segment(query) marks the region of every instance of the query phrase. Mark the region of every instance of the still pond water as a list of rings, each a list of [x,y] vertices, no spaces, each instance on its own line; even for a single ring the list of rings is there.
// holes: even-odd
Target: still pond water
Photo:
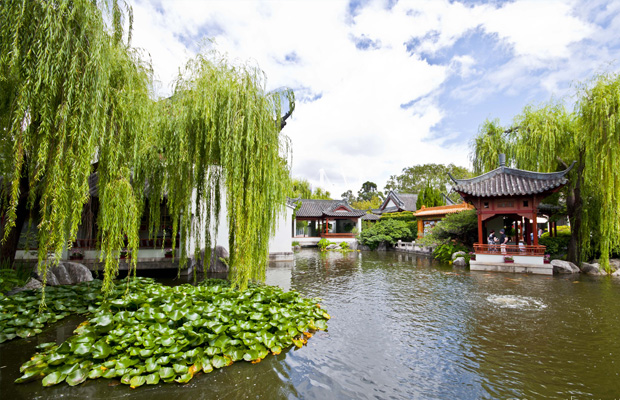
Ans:
[[[71,318],[51,327],[35,339],[14,341],[0,345],[0,398],[5,399],[196,399],[462,399],[499,398],[620,399],[620,282],[607,277],[547,277],[509,274],[471,272],[437,264],[425,257],[392,252],[380,253],[321,254],[310,249],[297,253],[295,263],[273,264],[267,272],[267,283],[298,291],[308,297],[321,297],[321,303],[332,316],[328,332],[318,332],[303,348],[268,357],[259,364],[240,362],[207,375],[196,376],[188,385],[165,384],[133,390],[109,380],[90,381],[73,388],[64,384],[44,389],[39,382],[17,385],[12,383],[19,375],[19,365],[31,356],[37,343],[66,338],[82,319]]]

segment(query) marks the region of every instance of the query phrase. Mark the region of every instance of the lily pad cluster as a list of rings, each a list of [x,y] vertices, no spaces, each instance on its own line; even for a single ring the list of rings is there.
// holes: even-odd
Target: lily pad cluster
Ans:
[[[72,314],[82,314],[95,311],[102,301],[101,286],[101,281],[96,280],[72,286],[58,286],[46,288],[46,308],[39,313],[39,306],[42,295],[40,290],[32,291],[26,291],[10,296],[0,295],[0,343],[17,338],[27,338],[39,334],[46,324],[56,322]],[[117,293],[111,296],[122,294],[121,288],[117,288]]]
[[[134,388],[147,384],[156,384],[160,381],[186,383],[198,372],[209,373],[215,368],[221,368],[242,360],[255,363],[260,361],[270,353],[276,354],[293,345],[302,347],[316,330],[326,330],[329,316],[315,300],[302,298],[297,292],[285,292],[276,287],[253,285],[241,292],[220,282],[209,281],[199,286],[185,285],[170,287],[155,283],[151,280],[138,278],[134,287],[125,296],[103,303],[90,319],[76,329],[73,336],[60,345],[47,343],[40,346],[41,351],[21,367],[22,377],[16,379],[17,383],[43,378],[43,386],[51,386],[65,381],[72,386],[90,379],[105,378],[118,379]]]

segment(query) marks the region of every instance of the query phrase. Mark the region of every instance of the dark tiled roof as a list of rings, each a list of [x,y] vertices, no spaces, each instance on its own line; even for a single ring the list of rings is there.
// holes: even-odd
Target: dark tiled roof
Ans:
[[[551,191],[566,184],[569,180],[564,176],[573,168],[574,162],[570,167],[563,171],[551,173],[541,173],[510,168],[503,166],[477,177],[469,179],[456,179],[450,176],[456,185],[452,189],[464,196],[485,197],[493,197],[537,194]]]
[[[405,193],[401,193],[390,191],[386,197],[380,209],[382,213],[390,212],[405,211],[416,211],[416,206],[418,195],[416,194]],[[395,204],[396,203],[398,207],[386,207],[386,206],[391,198]]]
[[[305,217],[303,218],[328,216],[337,217],[360,217],[366,214],[366,211],[354,209],[350,207],[346,201],[340,200],[328,200],[306,199],[300,199],[302,205],[295,215],[298,217]],[[349,211],[334,211],[340,207],[344,207]]]
[[[361,219],[363,220],[376,221],[380,219],[381,218],[380,215],[372,214],[368,214],[367,212]]]

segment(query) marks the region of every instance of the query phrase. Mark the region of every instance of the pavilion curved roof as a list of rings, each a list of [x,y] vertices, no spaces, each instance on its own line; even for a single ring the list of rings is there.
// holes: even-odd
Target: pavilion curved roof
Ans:
[[[354,209],[345,201],[341,200],[330,200],[308,199],[300,199],[301,203],[301,206],[297,212],[295,217],[310,218],[315,218],[328,216],[329,217],[345,217],[358,218],[365,215],[367,211]]]
[[[496,169],[476,177],[468,179],[455,179],[451,174],[450,177],[455,183],[453,190],[464,196],[475,197],[494,197],[527,195],[538,194],[553,191],[569,182],[565,175],[574,167],[575,161],[569,167],[563,171],[549,173],[545,173],[522,170],[501,166]]]

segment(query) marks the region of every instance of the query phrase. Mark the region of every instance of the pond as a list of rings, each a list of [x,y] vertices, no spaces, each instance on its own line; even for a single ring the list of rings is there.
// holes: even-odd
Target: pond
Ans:
[[[322,298],[321,303],[332,316],[328,332],[319,332],[302,348],[271,355],[258,364],[239,362],[210,374],[197,376],[187,385],[165,384],[135,389],[108,380],[88,381],[75,388],[64,384],[44,389],[40,382],[18,385],[12,383],[19,375],[18,366],[32,355],[36,344],[65,338],[82,321],[78,317],[62,321],[34,339],[8,342],[0,345],[0,394],[3,399],[38,398],[101,399],[130,398],[155,400],[176,398],[261,399],[314,398],[355,399],[390,398],[395,399],[561,398],[565,399],[620,398],[620,281],[608,277],[538,276],[475,272],[439,265],[425,257],[393,252],[332,253],[324,254],[311,250],[303,250],[296,254],[296,262],[275,264],[268,269],[266,282],[299,291],[305,296]]]

